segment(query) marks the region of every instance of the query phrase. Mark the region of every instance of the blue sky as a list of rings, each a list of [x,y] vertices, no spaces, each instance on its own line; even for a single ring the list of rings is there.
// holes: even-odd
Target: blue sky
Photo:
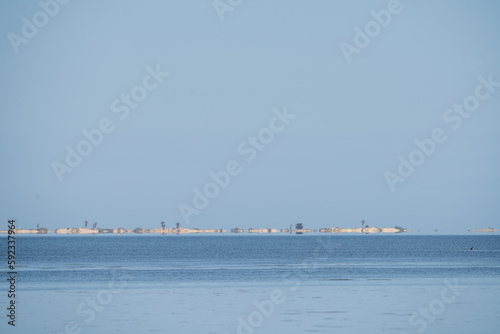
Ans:
[[[468,228],[498,227],[499,152],[500,90],[494,83],[500,82],[499,3],[495,1],[360,1],[232,1],[173,1],[74,1],[64,4],[51,1],[1,1],[0,6],[0,109],[0,181],[0,216],[5,221],[14,216],[20,227],[33,228],[38,224],[49,228],[81,226],[83,221],[98,222],[100,227],[157,228],[161,222],[199,228],[264,227],[285,228],[300,221],[308,228],[359,226],[362,219],[372,226],[402,226],[425,232],[466,233]],[[447,140],[436,144],[429,154],[414,153],[414,171],[403,178],[398,172],[401,156],[407,160],[418,147],[414,141],[430,139],[437,128]],[[197,189],[201,192],[213,181],[209,173],[223,171],[232,160],[240,170],[221,186],[210,184],[211,194],[198,209],[193,202]],[[80,148],[93,150],[73,169],[66,164],[67,146],[76,151]],[[463,116],[453,111],[454,104],[474,103],[476,88],[484,98]],[[114,131],[95,136],[95,146],[81,133],[98,129],[103,119]],[[356,26],[371,40],[365,47],[356,46]],[[346,57],[340,45],[357,47],[357,52]],[[287,122],[272,119],[286,112],[290,117]],[[54,171],[55,161],[72,172]],[[400,177],[390,185],[387,172]],[[136,96],[138,102],[123,102],[126,96]],[[372,10],[384,20],[384,24],[376,23]],[[252,146],[251,136],[259,142]]]

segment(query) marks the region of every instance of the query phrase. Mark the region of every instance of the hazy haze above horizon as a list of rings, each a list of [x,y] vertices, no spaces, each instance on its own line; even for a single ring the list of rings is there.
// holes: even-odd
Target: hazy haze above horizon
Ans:
[[[0,6],[0,135],[1,145],[0,230],[7,227],[7,218],[16,218],[20,228],[81,226],[86,219],[100,227],[157,228],[163,220],[166,225],[203,228],[262,227],[284,228],[300,222],[307,228],[336,227],[359,227],[363,218],[369,226],[390,227],[397,225],[425,232],[466,233],[469,228],[500,227],[499,189],[500,89],[494,83],[500,82],[500,1],[400,1],[398,11],[371,41],[347,58],[342,51],[342,42],[355,47],[356,26],[362,29],[393,1],[245,1],[219,16],[212,1],[74,1],[59,5],[31,38],[23,37],[23,16],[32,23],[36,13],[43,10],[38,1],[1,1]],[[419,162],[391,189],[386,172],[397,175],[401,157]],[[67,164],[68,146],[77,152],[79,143],[87,140],[92,150],[72,167]],[[419,157],[416,141],[428,143],[435,129],[442,129],[441,139]],[[475,111],[446,112],[455,105],[480,101]],[[93,136],[94,145],[82,132],[100,128],[103,137]],[[14,47],[8,35],[13,32],[27,41]],[[122,96],[133,94],[141,101],[125,103]],[[54,168],[63,165],[72,170],[58,175]],[[218,185],[210,174],[229,170],[219,175]]]

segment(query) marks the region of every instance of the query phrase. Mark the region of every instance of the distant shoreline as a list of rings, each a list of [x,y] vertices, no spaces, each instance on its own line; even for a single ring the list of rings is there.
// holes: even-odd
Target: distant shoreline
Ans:
[[[229,231],[222,229],[208,229],[186,228],[181,227],[175,228],[169,228],[147,229],[140,228],[132,229],[118,228],[114,229],[98,228],[91,229],[82,227],[72,228],[59,228],[52,231],[45,228],[33,229],[14,229],[15,234],[38,235],[133,235],[154,234],[158,235],[201,234],[285,234],[305,234],[310,233],[333,234],[374,234],[383,233],[396,234],[415,231],[397,226],[393,228],[379,228],[375,227],[355,228],[342,228],[338,227],[332,228],[310,229],[283,229],[261,228],[249,228],[246,230],[238,228],[234,228]],[[498,229],[492,228],[487,228],[483,229],[469,229],[468,232],[498,232]],[[7,234],[8,230],[1,230],[0,234]]]
[[[120,234],[176,234],[215,234],[226,233],[229,231],[222,229],[208,229],[186,228],[181,227],[171,228],[146,229],[140,228],[133,229],[117,228],[113,229],[101,228],[91,228],[77,227],[75,228],[59,228],[51,231],[46,228],[30,229],[14,229],[15,234],[52,234],[65,235],[75,235]],[[362,233],[366,234],[385,233],[400,233],[407,232],[407,229],[397,226],[393,228],[362,227],[358,228],[342,228],[338,227],[332,228],[312,229],[297,229],[251,228],[246,230],[238,228],[232,228],[229,233],[236,234],[244,233],[253,234],[267,234],[274,233],[295,234],[316,233],[314,232],[327,233]],[[0,233],[8,233],[8,230],[1,230]]]

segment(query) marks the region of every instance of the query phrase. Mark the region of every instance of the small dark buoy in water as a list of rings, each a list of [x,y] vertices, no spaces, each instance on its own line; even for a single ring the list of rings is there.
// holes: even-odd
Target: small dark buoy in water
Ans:
[[[474,247],[471,247],[470,250],[474,250]]]

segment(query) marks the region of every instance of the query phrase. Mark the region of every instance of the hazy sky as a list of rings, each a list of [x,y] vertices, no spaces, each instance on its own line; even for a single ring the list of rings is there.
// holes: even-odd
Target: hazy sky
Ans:
[[[0,214],[5,229],[8,218],[15,217],[20,228],[81,226],[83,221],[98,222],[100,227],[157,228],[162,220],[171,228],[179,221],[182,226],[203,228],[260,227],[284,228],[301,221],[307,228],[336,227],[358,227],[363,218],[369,226],[402,226],[426,232],[466,233],[468,228],[499,227],[500,60],[500,1],[478,1],[284,1],[72,1],[66,4],[52,1],[0,1],[0,142],[1,163]],[[211,172],[219,175],[219,185],[212,180]]]

